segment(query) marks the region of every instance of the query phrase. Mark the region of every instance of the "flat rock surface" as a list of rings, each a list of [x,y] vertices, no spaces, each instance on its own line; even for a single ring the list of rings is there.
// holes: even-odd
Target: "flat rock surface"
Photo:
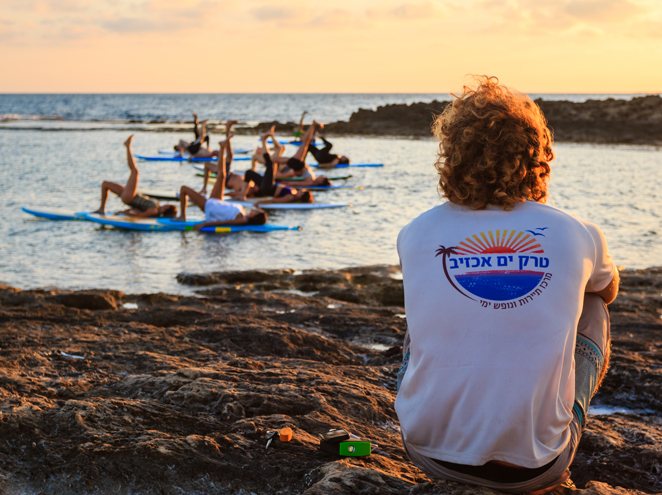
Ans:
[[[0,493],[17,494],[208,494],[490,494],[491,490],[431,480],[408,462],[400,443],[398,423],[393,409],[395,379],[405,327],[401,285],[397,267],[374,266],[332,271],[233,272],[179,275],[179,282],[195,286],[196,296],[177,296],[165,294],[127,295],[117,291],[22,290],[0,285]],[[594,403],[619,408],[620,412],[591,417],[571,472],[575,485],[559,492],[585,495],[655,493],[662,491],[662,395],[660,375],[660,296],[662,268],[624,272],[620,298],[612,306],[613,357],[610,373]],[[340,426],[376,444],[370,457],[342,459],[318,451],[318,433]],[[294,428],[294,440],[265,448],[265,432],[285,426]]]

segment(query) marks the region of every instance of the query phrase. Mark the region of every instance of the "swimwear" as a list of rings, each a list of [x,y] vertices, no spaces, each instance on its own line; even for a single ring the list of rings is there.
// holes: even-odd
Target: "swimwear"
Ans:
[[[257,185],[258,189],[255,194],[256,197],[262,197],[273,196],[276,191],[276,187],[274,173],[274,164],[268,153],[264,153],[265,164],[266,170],[264,176],[252,170],[245,171],[244,180],[246,182],[252,181]]]
[[[202,146],[202,144],[200,140],[196,139],[197,140],[193,142],[186,147],[187,151],[190,155],[194,155],[198,153],[200,150]]]
[[[158,208],[159,204],[158,202],[147,197],[139,194],[138,193],[128,205],[133,208],[142,212],[145,212],[149,210],[154,208]]]
[[[288,195],[292,195],[292,190],[291,188],[287,186],[283,186],[278,194],[278,197],[283,197]]]
[[[337,154],[329,153],[332,147],[332,143],[328,141],[324,138],[321,138],[325,145],[324,147],[320,148],[316,147],[311,143],[307,151],[312,154],[319,164],[326,164],[332,162],[338,158]]]

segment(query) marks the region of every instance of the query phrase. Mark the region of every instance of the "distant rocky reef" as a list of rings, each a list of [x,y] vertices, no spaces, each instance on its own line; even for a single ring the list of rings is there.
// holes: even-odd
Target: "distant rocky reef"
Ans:
[[[639,144],[662,145],[662,98],[658,95],[650,95],[624,100],[610,98],[605,100],[588,100],[583,102],[535,100],[542,109],[557,141],[570,142],[584,142],[606,144]],[[338,135],[362,135],[423,137],[431,135],[431,126],[435,117],[443,111],[448,102],[434,100],[430,102],[421,102],[409,104],[392,104],[381,106],[374,110],[360,109],[352,113],[348,121],[340,121],[327,124],[326,129],[329,134]],[[295,129],[295,123],[276,123],[280,133]],[[253,131],[264,131],[275,122],[268,122],[249,129]]]

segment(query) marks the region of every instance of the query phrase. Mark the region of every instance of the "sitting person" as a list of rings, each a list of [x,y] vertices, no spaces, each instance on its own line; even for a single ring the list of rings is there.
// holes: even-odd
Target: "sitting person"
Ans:
[[[589,403],[605,376],[609,360],[610,339],[608,306],[617,296],[619,276],[599,227],[545,204],[552,153],[552,137],[541,110],[531,99],[498,84],[496,78],[483,78],[476,89],[465,88],[435,121],[434,130],[441,143],[438,160],[439,187],[448,200],[422,214],[402,229],[396,242],[402,268],[407,326],[395,408],[400,422],[404,446],[412,461],[431,476],[516,493],[542,493],[565,483],[586,422]]]
[[[224,200],[226,178],[225,155],[225,149],[228,143],[224,141],[219,143],[220,159],[218,176],[208,199],[198,192],[187,186],[181,186],[180,191],[180,206],[181,214],[178,220],[185,221],[188,202],[190,201],[205,213],[205,219],[203,223],[196,225],[197,229],[210,226],[229,225],[264,225],[268,219],[265,212],[257,208],[246,212],[243,206],[229,202]]]
[[[263,200],[256,204],[301,202],[308,203],[313,203],[313,195],[308,191],[301,191],[295,188],[281,184],[277,184],[275,178],[278,170],[277,159],[281,149],[276,147],[273,157],[265,152],[263,158],[266,170],[263,176],[253,170],[249,170],[245,173],[244,180],[245,184],[241,191],[235,194],[236,199],[244,200],[249,197],[271,197],[273,198]],[[269,133],[261,135],[262,145],[266,149]]]
[[[139,183],[139,172],[131,149],[133,137],[131,134],[124,143],[127,154],[127,162],[130,172],[129,178],[124,186],[110,181],[104,181],[101,186],[101,198],[100,207],[93,213],[105,214],[105,210],[109,191],[119,196],[122,202],[130,207],[120,213],[138,217],[173,217],[177,215],[177,210],[175,206],[171,205],[160,205],[157,201],[140,194],[137,192]]]

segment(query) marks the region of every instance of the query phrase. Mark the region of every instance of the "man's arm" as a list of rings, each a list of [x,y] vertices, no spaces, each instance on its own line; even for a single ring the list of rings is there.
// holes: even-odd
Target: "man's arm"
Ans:
[[[618,270],[615,270],[614,276],[609,284],[603,289],[599,291],[594,293],[602,298],[606,304],[611,304],[616,299],[619,289],[620,278]]]

